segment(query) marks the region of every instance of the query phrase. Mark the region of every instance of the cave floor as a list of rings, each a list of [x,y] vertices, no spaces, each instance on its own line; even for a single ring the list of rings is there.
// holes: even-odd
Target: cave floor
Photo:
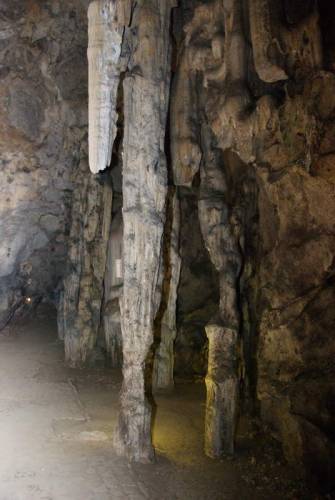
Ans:
[[[156,451],[156,463],[152,465],[129,464],[114,454],[111,439],[116,420],[121,377],[119,372],[103,368],[72,370],[64,366],[62,344],[57,340],[55,312],[40,308],[34,318],[17,320],[0,334],[0,500],[63,500],[212,499],[292,499],[309,498],[302,483],[282,461],[275,444],[266,442],[252,428],[240,428],[237,453],[235,458],[212,461],[203,455],[204,386],[202,382],[194,383],[178,382],[174,394],[156,397],[156,414],[153,432],[153,438]]]

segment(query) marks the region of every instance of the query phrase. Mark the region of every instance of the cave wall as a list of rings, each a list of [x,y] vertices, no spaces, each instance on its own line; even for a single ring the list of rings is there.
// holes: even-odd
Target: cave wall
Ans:
[[[214,199],[222,175],[227,183],[223,193],[222,217],[227,233],[221,230],[221,243],[208,241],[207,246],[214,266],[224,257],[231,259],[232,235],[242,258],[241,272],[236,281],[239,320],[239,366],[243,396],[242,404],[256,411],[283,445],[285,456],[292,463],[302,465],[311,477],[319,477],[324,486],[332,481],[331,467],[334,462],[334,340],[332,334],[334,327],[334,182],[334,46],[332,34],[334,27],[330,2],[241,2],[237,1],[183,2],[175,16],[183,27],[177,34],[177,60],[171,100],[171,150],[175,180],[178,185],[191,186],[199,171],[210,172],[212,157],[217,149],[224,154],[211,180]],[[221,299],[227,308],[230,269],[226,268],[221,277],[227,282],[221,288]],[[219,235],[216,225],[217,215],[199,214],[206,233],[209,223]],[[232,310],[220,307],[221,321],[225,322]],[[214,135],[211,144],[203,138],[208,127]]]
[[[71,194],[76,184],[76,169],[87,143],[87,1],[55,1],[1,0],[0,5],[0,183],[1,197],[0,210],[0,326],[10,319],[15,310],[23,305],[27,296],[32,299],[31,304],[41,298],[56,299],[55,291],[64,271],[67,251],[71,202]]]
[[[125,137],[143,135],[139,150],[146,144],[149,159],[142,162],[142,195],[160,175],[159,232],[153,219],[140,216],[138,203],[138,158],[124,150],[131,179],[125,182],[129,198],[126,239],[134,238],[132,215],[141,244],[135,257],[127,246],[128,287],[135,285],[130,274],[136,270],[145,274],[151,296],[140,303],[155,305],[140,320],[148,319],[141,338],[134,334],[135,344],[145,348],[134,372],[130,361],[140,353],[127,347],[129,379],[123,390],[128,398],[135,371],[142,387],[130,397],[140,396],[145,426],[143,448],[150,447],[149,418],[144,397],[143,363],[153,337],[153,321],[160,297],[162,234],[166,214],[164,208],[167,183],[176,185],[180,206],[180,254],[182,261],[177,304],[177,331],[175,365],[177,374],[204,374],[207,360],[205,326],[215,318],[215,327],[238,331],[230,358],[212,356],[228,362],[242,386],[242,406],[259,414],[271,433],[281,441],[287,459],[329,483],[334,455],[334,330],[335,144],[334,7],[326,0],[320,2],[245,0],[181,1],[173,14],[172,37],[168,37],[169,12],[161,10],[162,2],[151,0],[152,20],[140,1],[131,17],[131,2],[112,2],[118,10],[113,42],[123,45],[111,83],[130,124]],[[112,177],[122,151],[116,151],[112,171],[89,177],[87,138],[87,0],[68,1],[0,0],[0,164],[0,238],[0,327],[27,298],[55,297],[65,276],[59,311],[59,328],[70,364],[81,365],[95,348],[105,311],[114,320],[113,293],[104,304],[105,271],[110,274],[114,256],[108,255],[112,209],[112,186],[118,198],[113,213],[120,212],[121,176]],[[94,172],[109,165],[113,141],[118,132],[116,101],[93,131],[103,131],[94,138],[103,142],[101,149],[93,142]],[[155,235],[153,266],[142,270],[142,250],[149,247],[140,237],[143,223],[147,223],[148,239]],[[153,67],[147,38],[158,38],[160,15],[166,39],[156,55],[165,71]],[[143,101],[151,110],[153,95],[158,102],[141,125]],[[157,134],[156,162],[152,162],[151,134]],[[172,78],[169,117],[167,121],[171,46]],[[124,289],[128,317],[136,313]],[[124,419],[130,430],[133,423],[125,404]],[[157,199],[150,194],[151,209],[155,212]],[[126,96],[120,98],[120,88],[125,82]],[[125,321],[123,336],[131,342]],[[150,183],[144,168],[151,164]],[[98,91],[95,102],[104,101]],[[158,81],[163,91],[156,95]],[[150,128],[153,117],[159,125]],[[136,281],[135,297],[141,291]]]

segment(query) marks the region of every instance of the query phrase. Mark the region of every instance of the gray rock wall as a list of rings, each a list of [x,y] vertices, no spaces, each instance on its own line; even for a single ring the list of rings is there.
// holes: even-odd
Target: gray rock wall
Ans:
[[[32,1],[0,0],[0,7],[0,327],[10,318],[14,311],[24,303],[26,297],[31,297],[32,303],[39,298],[51,298],[63,273],[66,254],[73,180],[87,133],[87,19],[86,15],[87,1]]]

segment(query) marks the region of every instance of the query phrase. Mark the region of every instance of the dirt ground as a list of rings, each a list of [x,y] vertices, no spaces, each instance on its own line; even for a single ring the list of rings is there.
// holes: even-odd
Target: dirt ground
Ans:
[[[203,455],[203,431],[205,390],[203,382],[195,383],[178,382],[174,394],[157,396],[153,432],[153,440],[156,452],[156,463],[152,465],[130,464],[115,455],[112,446],[112,436],[118,409],[118,396],[121,380],[120,372],[104,368],[84,370],[71,370],[64,366],[62,344],[57,340],[55,312],[40,308],[34,318],[18,320],[0,333],[0,500],[136,500],[140,499],[179,500],[224,500],[315,499],[292,469],[286,466],[276,445],[263,438],[255,429],[242,425],[238,435],[236,456],[214,462]]]

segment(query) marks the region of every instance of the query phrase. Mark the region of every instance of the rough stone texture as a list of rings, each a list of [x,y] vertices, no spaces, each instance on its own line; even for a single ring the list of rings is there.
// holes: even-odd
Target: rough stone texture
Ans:
[[[201,133],[201,123],[205,123],[215,135],[210,151],[221,150],[223,154],[222,168],[228,183],[228,208],[235,207],[235,214],[229,225],[242,229],[238,241],[242,257],[242,272],[236,284],[237,298],[242,315],[240,329],[243,351],[242,369],[243,383],[247,388],[244,396],[259,400],[262,416],[282,443],[286,457],[291,463],[303,465],[310,478],[317,476],[326,491],[332,480],[331,465],[334,461],[334,440],[332,428],[334,421],[334,343],[330,333],[334,327],[333,301],[334,297],[334,140],[334,74],[326,70],[333,69],[333,40],[323,29],[335,25],[325,20],[326,2],[320,2],[320,10],[314,3],[284,2],[252,2],[249,9],[241,9],[241,3],[236,1],[182,4],[184,24],[184,35],[180,44],[178,71],[193,81],[179,90],[176,83],[173,98],[179,100],[185,91],[197,95],[197,106],[190,109],[176,103],[170,109],[177,115],[171,119],[177,121],[180,110],[187,115],[183,123],[193,124],[192,137],[204,155],[208,149]],[[189,185],[201,164],[183,160],[183,133],[179,139],[170,134],[178,154],[173,155],[175,170],[180,183]],[[223,258],[218,246],[214,254],[215,259]],[[188,147],[186,158],[193,158]],[[229,231],[226,222],[221,231]],[[274,43],[273,50],[263,50]]]
[[[234,452],[239,392],[239,382],[237,374],[237,352],[236,347],[238,339],[238,332],[234,329],[213,323],[206,326],[206,332],[209,342],[208,369],[206,380],[207,397],[206,402],[205,429],[205,453],[212,458],[220,458],[224,453],[231,454]]]
[[[87,121],[86,101],[87,83],[85,54],[87,45],[86,22],[86,1],[1,1],[0,6],[0,154],[1,159],[0,186],[1,201],[0,206],[0,327],[4,325],[29,297],[31,305],[42,298],[56,300],[55,291],[63,274],[66,255],[66,238],[68,234],[73,172],[77,168],[80,143],[85,140]]]
[[[67,357],[73,365],[94,358],[99,329],[114,364],[120,362],[120,320],[123,332],[124,378],[119,425],[116,439],[117,449],[131,458],[146,460],[152,457],[150,438],[150,409],[145,398],[145,367],[153,339],[156,314],[166,308],[164,335],[169,381],[171,377],[171,342],[174,336],[174,313],[178,263],[176,246],[172,246],[176,267],[161,265],[168,238],[166,153],[171,145],[171,164],[180,202],[180,249],[182,260],[177,302],[176,370],[203,373],[206,354],[204,326],[214,317],[219,339],[209,349],[207,436],[211,455],[222,453],[222,444],[232,451],[236,405],[230,405],[230,414],[222,403],[237,401],[236,380],[241,377],[242,409],[256,408],[272,433],[282,442],[285,455],[291,463],[303,465],[309,477],[318,476],[325,491],[331,482],[334,457],[334,343],[330,333],[334,330],[335,91],[334,8],[329,1],[293,1],[183,0],[173,16],[176,51],[172,66],[174,74],[170,104],[171,126],[167,129],[168,96],[171,70],[169,25],[172,2],[142,1],[135,3],[103,0],[93,5],[101,14],[92,18],[90,61],[92,171],[102,170],[112,161],[111,172],[89,177],[87,157],[87,118],[86,1],[0,1],[0,147],[1,151],[0,256],[0,326],[4,325],[29,296],[33,302],[56,293],[65,268],[66,243],[72,214],[67,273],[59,309],[59,334],[66,342]],[[111,228],[112,199],[110,183],[119,185],[121,176],[114,178],[113,153],[120,165],[120,120],[124,124],[123,233],[119,205]],[[160,298],[163,275],[175,271],[170,304]],[[123,252],[123,277],[114,282],[117,259]],[[214,356],[215,366],[230,365],[222,381],[211,363]],[[232,391],[217,389],[231,376],[234,380]],[[221,422],[230,436],[217,437],[217,422]],[[155,379],[164,375],[158,366],[156,357]],[[228,330],[233,333],[228,357]],[[114,247],[122,238],[124,249]]]
[[[123,294],[121,304],[121,321],[123,340],[123,381],[119,422],[114,441],[117,452],[127,456],[131,459],[147,461],[152,459],[153,453],[151,442],[151,411],[145,395],[145,364],[153,339],[154,321],[160,302],[159,283],[162,254],[162,241],[165,218],[165,206],[167,190],[167,171],[165,153],[165,132],[169,98],[170,74],[170,22],[172,1],[153,0],[135,5],[132,21],[134,50],[124,82],[124,118],[125,122],[124,141],[123,176],[124,271]]]
[[[113,367],[122,367],[122,339],[120,309],[120,299],[122,295],[123,279],[123,221],[120,209],[113,217],[108,245],[108,251],[105,275],[105,281],[103,321],[106,350],[111,361]]]
[[[88,10],[89,28],[89,45],[88,50],[89,72],[89,160],[91,172],[96,173],[107,168],[111,162],[113,145],[117,132],[117,111],[116,104],[121,72],[125,63],[122,53],[122,46],[125,27],[129,24],[130,16],[130,1],[118,2],[107,0],[98,0],[91,2]]]
[[[205,331],[205,327],[212,317],[217,314],[219,305],[219,281],[217,273],[211,262],[203,240],[199,221],[198,208],[199,187],[190,188],[178,188],[180,197],[181,215],[180,242],[180,253],[182,261],[177,303],[177,335],[175,343],[175,373],[181,377],[205,376],[207,369],[207,339]]]
[[[180,203],[177,192],[174,188],[169,194],[167,204],[167,221],[164,233],[165,239],[163,245],[163,270],[164,274],[163,278],[162,297],[160,309],[156,318],[155,339],[156,346],[154,352],[154,357],[152,379],[152,385],[154,390],[168,390],[173,388],[174,384],[174,344],[177,333],[176,319],[177,293],[179,284],[181,264],[181,258],[179,252],[180,224]]]
[[[238,292],[237,285],[241,270],[241,255],[239,243],[240,230],[239,223],[229,204],[229,183],[226,179],[227,171],[222,163],[223,159],[221,154],[215,150],[208,130],[203,126],[202,141],[202,147],[205,152],[201,168],[201,184],[199,204],[199,213],[200,223],[204,240],[212,261],[219,274],[220,290],[219,314],[222,324],[222,328],[207,326],[206,331],[209,341],[208,375],[206,379],[207,393],[205,439],[205,452],[213,457],[218,456],[224,451],[232,453],[234,449],[234,439],[236,432],[238,406],[238,380],[237,359],[240,322],[240,312],[238,308],[237,298]],[[219,429],[224,429],[224,440]]]
[[[65,338],[65,358],[69,365],[77,367],[94,361],[94,352],[101,320],[101,312],[103,303],[104,281],[112,211],[112,190],[109,184],[94,176],[88,175],[87,152],[81,163],[82,183],[74,193],[72,210],[71,231],[69,237],[69,250],[67,271],[64,281],[64,291],[62,295],[62,304],[58,312],[61,316],[58,320],[61,331],[60,336]]]
[[[115,284],[115,234],[114,230],[115,224],[111,228],[112,206],[112,177],[109,170],[94,177],[89,173],[84,151],[80,171],[83,180],[74,193],[72,212],[71,231],[69,241],[69,262],[59,314],[60,337],[64,337],[66,361],[72,366],[79,366],[97,361],[99,354],[99,332],[103,332],[104,340],[103,344],[114,365],[120,364],[120,337],[118,300],[113,304],[112,288]],[[122,52],[123,35],[130,16],[130,2],[113,2],[100,0],[91,3],[88,12],[89,46],[88,51],[89,97],[89,168],[94,173],[104,170],[111,164],[114,143],[118,130],[118,93],[121,73],[125,68],[128,52]]]

